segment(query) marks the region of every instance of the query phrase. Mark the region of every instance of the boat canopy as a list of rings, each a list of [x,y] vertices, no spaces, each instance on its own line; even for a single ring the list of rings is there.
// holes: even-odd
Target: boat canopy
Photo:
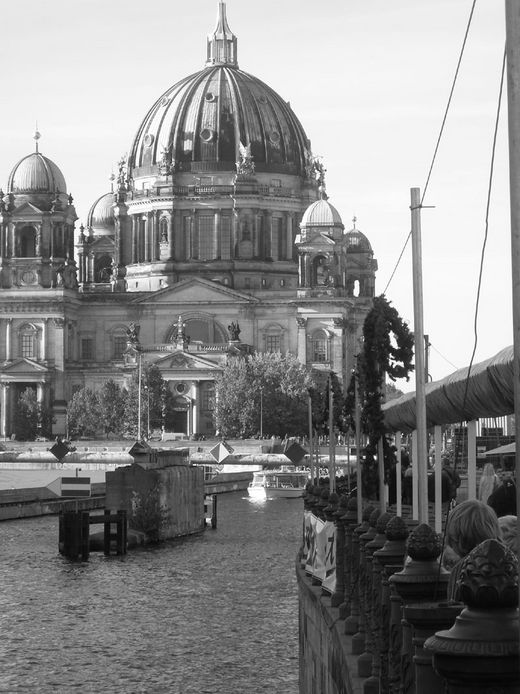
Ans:
[[[493,357],[472,366],[460,369],[441,380],[426,384],[425,389],[427,427],[458,422],[475,420],[479,418],[503,416],[514,413],[513,345],[502,350]],[[382,405],[384,421],[387,431],[409,432],[416,429],[416,396],[413,391]]]

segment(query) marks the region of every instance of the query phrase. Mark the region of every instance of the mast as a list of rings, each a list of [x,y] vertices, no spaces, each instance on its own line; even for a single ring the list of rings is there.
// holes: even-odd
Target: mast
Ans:
[[[428,523],[427,468],[427,441],[425,391],[425,383],[423,311],[422,261],[421,228],[420,212],[421,208],[420,192],[419,188],[411,188],[412,254],[413,280],[414,314],[415,362],[416,390],[417,471],[418,489],[418,519],[420,523]]]

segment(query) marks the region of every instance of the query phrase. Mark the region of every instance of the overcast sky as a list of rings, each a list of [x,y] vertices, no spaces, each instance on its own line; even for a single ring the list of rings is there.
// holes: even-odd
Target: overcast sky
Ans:
[[[473,2],[467,0],[265,0],[261,2],[227,0],[229,26],[238,38],[238,66],[271,85],[293,107],[310,139],[314,154],[323,157],[330,202],[337,208],[347,229],[352,227],[352,217],[371,242],[379,265],[376,293],[384,292],[410,229],[410,188],[424,188]],[[20,0],[2,6],[0,145],[0,180],[4,189],[10,171],[18,160],[34,150],[33,136],[36,120],[41,133],[40,150],[62,169],[82,223],[95,199],[110,189],[109,178],[151,105],[170,85],[205,66],[206,36],[215,26],[218,0],[156,0],[152,4],[134,0]],[[422,211],[424,330],[431,339],[429,370],[434,381],[469,363],[474,343],[473,326],[480,256],[485,230],[486,195],[505,37],[503,1],[481,0],[477,4],[450,112],[424,204],[433,207]],[[504,93],[478,321],[477,363],[512,343],[511,275],[506,100]],[[413,329],[411,243],[385,295]],[[415,381],[397,384],[405,390],[415,389]]]

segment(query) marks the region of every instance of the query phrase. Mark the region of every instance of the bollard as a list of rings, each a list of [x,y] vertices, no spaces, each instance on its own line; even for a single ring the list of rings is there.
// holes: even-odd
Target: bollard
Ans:
[[[391,619],[400,621],[400,625],[395,623],[391,624],[391,632],[399,628],[401,644],[400,672],[393,671],[390,683],[390,691],[394,693],[397,679],[401,680],[401,687],[398,691],[402,694],[412,694],[415,690],[413,662],[413,649],[411,624],[402,618],[401,604],[405,606],[410,603],[419,603],[446,599],[447,586],[449,574],[437,561],[441,553],[442,544],[440,536],[426,524],[421,524],[411,532],[407,542],[407,551],[411,561],[405,563],[404,568],[390,577],[389,581],[400,599],[399,610],[397,614],[393,611]],[[391,647],[397,647],[395,641]],[[391,660],[395,664],[395,657]]]
[[[377,521],[382,512],[378,508],[373,510],[369,522],[370,526],[368,531],[360,536],[360,572],[359,576],[360,592],[360,609],[359,632],[353,638],[353,644],[355,638],[357,643],[362,644],[362,650],[357,660],[358,674],[359,677],[369,677],[371,673],[372,663],[372,659],[371,654],[367,652],[367,633],[370,629],[369,605],[371,597],[371,592],[369,589],[369,569],[366,549],[366,545],[373,540],[377,533],[376,527]]]
[[[393,518],[393,514],[386,512],[377,517],[376,534],[373,540],[366,545],[365,549],[367,565],[367,589],[368,593],[367,620],[368,625],[366,643],[366,653],[371,657],[371,673],[363,686],[364,694],[379,694],[379,676],[380,672],[379,661],[379,635],[381,627],[381,577],[382,567],[374,557],[374,553],[382,548],[387,540],[385,532],[389,521]]]
[[[380,694],[389,694],[389,660],[390,638],[390,588],[389,577],[402,569],[406,550],[406,542],[409,532],[405,523],[401,517],[394,516],[386,526],[385,533],[387,540],[382,548],[374,552],[374,560],[381,565],[382,574],[381,583],[381,608],[378,649],[379,655],[379,671]]]
[[[340,608],[340,619],[344,619],[344,615],[342,615],[341,608],[344,604],[345,590],[345,526],[344,515],[347,509],[348,497],[341,495],[339,502],[333,515],[336,528],[336,582],[335,591],[331,598],[331,606]]]
[[[374,510],[373,506],[369,505],[363,510],[362,521],[361,525],[355,527],[352,536],[352,557],[351,561],[352,573],[352,590],[351,613],[349,617],[345,620],[345,634],[353,635],[352,642],[352,652],[355,656],[361,654],[364,648],[364,634],[360,633],[361,620],[360,615],[361,606],[360,603],[360,566],[361,562],[360,545],[360,537],[370,528],[369,519]]]
[[[491,539],[479,544],[463,561],[459,581],[461,601],[466,605],[449,630],[440,631],[426,640],[425,649],[433,652],[433,668],[447,681],[447,694],[518,694],[520,689],[519,621],[518,610],[519,584],[518,561],[513,552],[498,540]]]
[[[354,529],[357,524],[357,499],[352,498],[348,500],[345,514],[341,519],[344,525],[345,542],[344,549],[344,600],[340,607],[340,618],[345,620],[351,616],[356,623],[353,633],[357,632],[357,615],[352,614],[353,589],[354,585],[353,576],[353,533]]]

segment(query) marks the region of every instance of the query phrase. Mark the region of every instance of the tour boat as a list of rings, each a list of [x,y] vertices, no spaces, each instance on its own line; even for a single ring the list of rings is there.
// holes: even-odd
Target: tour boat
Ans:
[[[301,497],[305,489],[305,486],[309,479],[309,475],[307,471],[281,470],[265,470],[253,473],[253,479],[248,488],[248,493],[250,497],[258,499],[293,498]]]

